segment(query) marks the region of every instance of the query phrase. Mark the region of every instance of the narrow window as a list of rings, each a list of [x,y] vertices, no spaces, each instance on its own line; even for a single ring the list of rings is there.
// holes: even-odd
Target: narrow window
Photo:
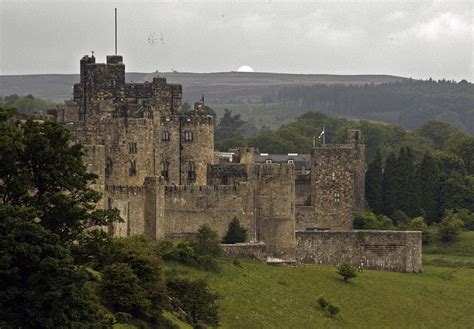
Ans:
[[[137,143],[133,142],[130,142],[129,144],[128,142],[129,154],[136,154],[137,152]]]
[[[340,194],[336,192],[335,194],[334,192],[334,202],[336,203],[340,203]]]
[[[169,167],[169,162],[167,161],[163,161],[162,164],[161,176],[162,176],[167,179],[169,176],[169,171],[168,173]]]
[[[265,161],[266,164],[271,164],[272,162],[272,160],[270,159],[268,159],[266,160]]]
[[[131,160],[130,163],[129,172],[129,176],[136,176],[137,172],[136,166],[136,162],[135,160]]]
[[[185,141],[192,141],[193,139],[193,133],[189,131],[185,131],[184,133],[184,137]]]
[[[112,80],[111,83],[112,88],[116,88],[116,80]]]
[[[111,159],[107,157],[105,171],[105,175],[106,177],[110,177],[113,173],[113,163]]]
[[[190,162],[189,164],[188,179],[190,181],[195,181],[196,179],[196,175],[195,166],[194,162]]]
[[[288,164],[294,164],[294,160],[293,159],[289,159],[288,162]]]
[[[335,172],[332,172],[332,180],[336,180],[336,177]]]
[[[169,131],[163,131],[162,136],[162,140],[165,141],[170,141],[170,136]]]

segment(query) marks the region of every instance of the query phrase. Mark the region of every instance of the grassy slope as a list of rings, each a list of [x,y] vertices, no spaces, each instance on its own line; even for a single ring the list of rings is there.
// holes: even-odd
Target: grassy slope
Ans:
[[[425,264],[437,265],[451,267],[465,267],[474,269],[474,231],[469,232],[462,232],[460,236],[456,241],[450,242],[434,242],[424,247],[424,255],[423,259]]]
[[[334,327],[355,328],[474,328],[474,269],[433,266],[425,266],[423,274],[413,274],[372,271],[365,271],[351,283],[345,284],[337,275],[334,268],[321,266],[299,266],[295,268],[272,267],[253,261],[242,261],[242,267],[237,267],[228,262],[222,262],[222,273],[218,274],[198,271],[174,264],[168,264],[168,275],[181,274],[194,277],[207,277],[212,287],[222,296],[220,314],[223,328],[330,328]],[[464,233],[459,241],[448,246],[437,243],[427,248],[428,257],[441,257],[434,252],[442,251],[450,254],[445,257],[474,257],[474,232]],[[315,298],[322,293],[341,308],[341,313],[334,319],[326,317],[316,306]]]

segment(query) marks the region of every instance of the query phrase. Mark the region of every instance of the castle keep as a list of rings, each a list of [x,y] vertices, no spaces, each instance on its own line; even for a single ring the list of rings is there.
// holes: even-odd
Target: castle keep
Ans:
[[[96,63],[95,57],[84,56],[80,62],[80,82],[74,85],[73,99],[59,109],[58,120],[70,128],[73,141],[84,146],[84,160],[88,170],[97,174],[99,178],[92,187],[103,193],[102,208],[118,208],[125,222],[112,224],[108,229],[112,235],[122,237],[137,234],[146,234],[156,239],[185,237],[194,233],[204,223],[210,224],[223,237],[230,222],[235,216],[248,231],[249,240],[257,246],[260,254],[263,244],[267,256],[303,262],[333,264],[346,260],[358,264],[362,261],[368,267],[401,271],[421,271],[421,232],[374,231],[360,232],[352,230],[353,213],[364,209],[365,148],[359,130],[348,131],[347,145],[318,145],[311,150],[311,154],[270,155],[257,153],[252,149],[236,149],[224,154],[214,152],[214,119],[207,111],[203,99],[195,103],[193,109],[187,112],[181,110],[182,90],[181,85],[167,83],[166,78],[156,77],[151,82],[137,83],[126,83],[122,55],[107,56],[107,63]]]

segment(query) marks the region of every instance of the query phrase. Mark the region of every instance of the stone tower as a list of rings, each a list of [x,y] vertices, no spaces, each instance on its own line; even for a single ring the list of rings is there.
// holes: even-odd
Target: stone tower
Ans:
[[[340,230],[352,230],[353,213],[365,209],[364,185],[365,175],[365,147],[362,143],[362,138],[360,130],[348,130],[347,144],[331,144],[321,145],[313,148],[312,153],[311,190],[311,204],[315,211],[315,214],[319,229]]]

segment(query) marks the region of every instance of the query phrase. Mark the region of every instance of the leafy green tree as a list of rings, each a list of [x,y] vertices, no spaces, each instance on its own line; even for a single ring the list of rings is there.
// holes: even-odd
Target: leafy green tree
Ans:
[[[100,292],[105,304],[116,312],[128,313],[132,315],[136,316],[145,311],[150,307],[149,301],[146,297],[145,292],[140,285],[140,280],[127,263],[115,263],[105,267],[100,285]]]
[[[428,151],[423,157],[417,173],[417,178],[419,190],[419,194],[420,208],[426,215],[429,224],[430,224],[438,219],[439,210],[439,206],[438,202],[439,198],[440,176],[439,170],[435,159]]]
[[[4,205],[0,205],[0,288],[0,328],[86,328],[106,326],[106,322],[99,324],[104,320],[97,311],[97,306],[83,287],[89,276],[84,269],[75,265],[68,249],[60,240],[58,236],[36,223],[38,213],[32,208]]]
[[[218,317],[218,304],[217,306],[218,295],[211,292],[206,281],[200,280],[193,281],[185,279],[175,279],[167,282],[167,287],[171,298],[172,304],[175,308],[183,310],[186,314],[189,322],[193,324],[203,323],[211,325],[217,326],[219,322]]]
[[[379,150],[377,150],[374,160],[369,164],[368,169],[366,173],[365,180],[365,187],[366,199],[370,208],[376,213],[379,214],[383,213],[383,175],[382,158]]]
[[[29,120],[25,123],[16,125],[6,119],[10,115],[1,109],[3,119],[0,123],[0,158],[1,162],[0,171],[0,195],[4,204],[19,206],[34,207],[38,212],[38,222],[46,228],[59,235],[62,241],[71,242],[77,240],[84,230],[93,226],[102,226],[119,219],[118,211],[97,209],[96,204],[100,199],[100,193],[89,188],[88,184],[95,179],[96,175],[87,172],[81,158],[83,153],[80,145],[70,145],[68,130],[55,123],[46,122],[42,124]]]
[[[217,231],[213,230],[208,224],[204,224],[200,226],[200,227],[195,238],[194,243],[194,248],[197,253],[201,255],[207,255],[213,257],[219,256],[221,254],[222,250],[220,246],[220,242]]]
[[[346,283],[351,279],[357,276],[357,272],[355,267],[351,264],[347,262],[342,262],[337,268],[337,273],[343,278],[345,283]]]
[[[462,220],[458,216],[453,210],[447,210],[438,227],[440,236],[442,240],[446,241],[450,241],[455,240],[462,230],[463,224]]]
[[[435,120],[429,120],[424,123],[418,128],[415,131],[415,133],[422,137],[426,138],[432,142],[434,149],[438,150],[442,149],[445,142],[447,140],[454,134],[460,131],[453,127],[448,123],[443,121]]]
[[[224,237],[222,242],[228,244],[233,244],[237,243],[244,242],[247,240],[247,230],[243,227],[241,226],[239,221],[237,217],[234,217],[232,221],[230,222],[228,230],[225,236]]]

